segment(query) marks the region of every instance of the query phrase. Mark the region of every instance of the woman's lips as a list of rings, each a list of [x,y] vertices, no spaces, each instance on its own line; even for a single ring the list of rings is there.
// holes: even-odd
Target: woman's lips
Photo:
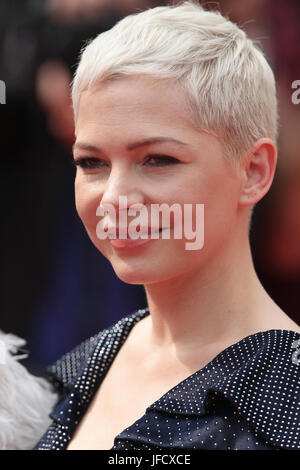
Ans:
[[[128,227],[126,226],[124,227],[108,227],[106,231],[108,234],[108,238],[112,239],[110,238],[119,239],[121,235],[122,236],[123,236],[122,240],[131,238],[132,239],[128,231]],[[158,226],[157,227],[151,226],[153,227],[143,227],[137,226],[136,228],[140,229],[135,233],[138,234],[138,238],[142,235],[146,235],[151,236],[151,232],[153,234],[159,232],[163,229]]]
[[[133,239],[128,236],[128,232],[124,232],[127,233],[128,238],[124,239],[116,238],[108,238],[112,246],[116,248],[133,248],[147,243],[153,240],[157,240],[159,238],[151,238],[151,227],[148,232],[144,231],[139,232],[139,234],[148,234],[148,238],[141,238]],[[152,233],[156,233],[166,229],[167,228],[160,228],[162,229],[152,230]],[[120,235],[119,234],[119,232],[117,228],[116,230],[116,236]]]
[[[139,246],[149,242],[153,239],[149,238],[147,239],[139,239],[135,240],[131,239],[110,239],[110,242],[113,247],[118,248],[131,248]]]

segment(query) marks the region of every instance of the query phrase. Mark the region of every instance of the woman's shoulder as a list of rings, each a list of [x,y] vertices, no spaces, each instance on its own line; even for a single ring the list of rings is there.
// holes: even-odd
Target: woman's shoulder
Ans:
[[[265,437],[266,441],[284,448],[300,448],[299,427],[300,403],[300,335],[297,331],[280,329],[274,329],[259,332],[249,335],[221,352],[203,368],[173,389],[161,399],[154,403],[151,409],[170,413],[205,416],[220,398],[224,397],[235,407],[237,411],[253,428],[257,430]]]
[[[47,378],[59,392],[65,391],[86,366],[87,368],[94,353],[98,351],[98,357],[101,352],[105,361],[105,350],[113,343],[115,352],[122,345],[133,325],[149,313],[148,307],[134,311],[123,317],[110,327],[104,329],[83,341],[71,350],[65,354],[54,363],[47,368],[46,373]]]
[[[275,329],[257,333],[246,338],[232,350],[231,357],[240,354],[240,358],[235,359],[239,365],[235,371],[228,372],[225,378],[219,382],[219,389],[228,399],[234,403],[238,410],[254,428],[259,430],[261,434],[265,436],[268,441],[283,448],[300,449],[299,425],[300,405],[300,332],[292,330]]]

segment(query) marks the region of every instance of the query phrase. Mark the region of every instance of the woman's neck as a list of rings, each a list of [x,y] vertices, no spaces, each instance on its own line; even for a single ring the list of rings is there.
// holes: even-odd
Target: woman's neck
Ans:
[[[175,347],[183,350],[187,350],[213,343],[223,344],[232,344],[246,336],[256,332],[279,327],[283,328],[293,323],[268,295],[257,277],[254,267],[248,239],[242,244],[235,243],[221,255],[217,257],[205,269],[187,273],[160,283],[153,283],[145,286],[146,293],[150,314],[148,330],[149,340],[153,347],[165,350]]]

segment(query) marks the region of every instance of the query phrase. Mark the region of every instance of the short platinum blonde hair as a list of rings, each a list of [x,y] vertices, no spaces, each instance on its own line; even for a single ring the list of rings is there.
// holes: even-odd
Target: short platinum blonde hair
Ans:
[[[197,128],[212,132],[219,138],[224,150],[224,155],[235,162],[239,162],[243,154],[261,137],[269,137],[276,143],[277,139],[278,117],[275,80],[273,72],[259,47],[249,38],[243,30],[216,11],[207,11],[196,1],[185,1],[180,4],[156,7],[125,17],[115,24],[111,29],[100,34],[83,48],[72,85],[72,98],[75,122],[77,118],[79,101],[81,92],[98,82],[117,78],[128,75],[147,74],[159,79],[169,79],[174,80],[183,87],[194,124]]]

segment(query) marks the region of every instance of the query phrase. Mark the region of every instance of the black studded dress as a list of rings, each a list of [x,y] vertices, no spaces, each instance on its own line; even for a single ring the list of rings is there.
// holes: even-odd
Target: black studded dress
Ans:
[[[294,331],[274,329],[256,333],[246,337],[222,351],[204,367],[191,375],[170,390],[146,409],[143,416],[115,437],[112,450],[159,450],[186,449],[257,450],[300,449],[300,334]],[[50,415],[53,421],[47,431],[36,445],[34,450],[65,450],[79,422],[100,385],[113,361],[133,326],[150,312],[146,308],[138,310],[123,318],[113,326],[104,330],[87,340],[65,355],[48,369],[48,376],[60,394],[61,398]]]

